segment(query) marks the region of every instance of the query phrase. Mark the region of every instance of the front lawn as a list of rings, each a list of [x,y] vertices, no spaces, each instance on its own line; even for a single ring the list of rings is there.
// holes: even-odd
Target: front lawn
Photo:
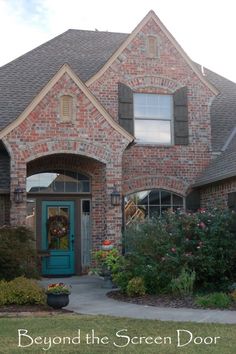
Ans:
[[[49,316],[35,318],[31,317],[19,318],[0,318],[0,352],[13,354],[29,352],[30,353],[81,353],[85,354],[102,353],[146,353],[185,353],[189,354],[196,353],[223,353],[232,354],[236,352],[236,325],[208,324],[167,322],[121,318],[117,318],[105,316],[88,316],[71,314],[67,315]],[[24,346],[34,341],[34,343],[28,347],[18,347],[18,343],[19,339],[18,330],[21,330],[21,345]],[[188,342],[192,333],[196,343],[191,342],[187,345],[182,347],[178,346],[178,332],[179,334],[179,346]],[[213,344],[197,344],[204,340],[209,343]],[[80,344],[78,344],[78,331],[80,331]],[[52,342],[50,350],[42,350],[50,347],[50,337]],[[91,335],[93,331],[96,338],[92,339]],[[40,344],[41,340],[45,340],[45,344]],[[67,344],[62,344],[64,340]],[[69,340],[72,344],[68,344]]]

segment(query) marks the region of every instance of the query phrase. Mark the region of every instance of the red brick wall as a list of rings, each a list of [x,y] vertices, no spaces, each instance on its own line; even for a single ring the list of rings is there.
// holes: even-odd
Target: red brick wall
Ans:
[[[208,186],[202,188],[201,191],[201,203],[202,207],[207,208],[211,208],[214,206],[220,206],[227,207],[228,199],[228,193],[235,192],[236,192],[236,178],[232,178],[227,180],[226,180],[219,183],[215,183]]]
[[[154,21],[150,20],[111,66],[98,80],[91,84],[90,88],[114,118],[118,121],[118,81],[126,84],[136,92],[173,93],[180,87],[188,86],[188,101],[190,144],[186,146],[176,146],[166,147],[154,145],[136,145],[125,151],[123,158],[123,193],[125,194],[144,189],[158,187],[171,190],[184,195],[191,184],[195,181],[196,177],[208,164],[211,157],[210,153],[211,141],[210,116],[209,109],[213,94],[200,80],[173,45],[165,36]],[[146,41],[147,35],[156,35],[159,39],[159,58],[146,58]]]
[[[12,202],[11,219],[13,224],[22,223],[26,214],[26,207],[24,203],[16,205],[13,200],[13,192],[17,185],[24,186],[27,172],[27,164],[38,158],[54,154],[74,154],[89,159],[82,167],[92,176],[93,210],[93,239],[98,241],[106,236],[118,242],[121,229],[121,209],[117,207],[112,208],[110,204],[110,194],[115,183],[125,194],[140,190],[154,188],[163,188],[185,195],[190,185],[194,182],[196,177],[209,162],[211,143],[210,115],[209,110],[213,94],[202,82],[173,45],[165,36],[154,21],[150,20],[132,41],[119,57],[103,75],[89,87],[94,94],[116,121],[118,120],[118,82],[122,82],[128,85],[136,92],[173,93],[182,86],[188,86],[189,138],[190,142],[188,146],[179,146],[135,145],[124,151],[129,142],[111,126],[67,75],[63,76],[25,120],[5,137],[4,141],[11,155],[11,198]],[[73,122],[61,123],[58,112],[59,99],[62,94],[72,94],[75,100],[74,105],[76,112]],[[159,40],[159,58],[147,58],[146,52],[147,40],[147,35],[157,35]],[[89,163],[90,159],[95,159],[96,163]]]
[[[122,181],[122,154],[128,144],[128,140],[124,136],[117,132],[99,112],[66,73],[49,92],[24,121],[15,128],[3,139],[10,152],[11,156],[11,196],[12,200],[11,219],[12,224],[24,224],[26,213],[26,203],[18,204],[14,203],[14,189],[19,185],[24,188],[26,181],[27,169],[33,168],[31,162],[41,158],[56,154],[65,154],[69,164],[71,154],[77,156],[76,163],[71,162],[76,170],[90,174],[92,181],[92,191],[93,239],[98,246],[106,236],[116,242],[120,241],[122,218],[121,209],[117,207],[112,208],[110,204],[110,194],[115,184],[120,190]],[[62,94],[73,94],[76,113],[73,121],[65,123],[60,121],[58,109],[60,103],[59,99]],[[41,165],[41,172],[48,166]]]

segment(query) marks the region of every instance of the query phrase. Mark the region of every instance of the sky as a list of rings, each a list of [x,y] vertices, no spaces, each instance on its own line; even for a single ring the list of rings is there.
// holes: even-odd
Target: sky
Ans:
[[[1,66],[43,43],[64,32],[69,28],[130,33],[151,9],[155,11],[157,15],[188,55],[193,60],[229,79],[236,82],[236,48],[235,44],[236,24],[236,0],[121,0],[13,0],[0,0],[0,42],[1,46],[0,57],[0,66]]]

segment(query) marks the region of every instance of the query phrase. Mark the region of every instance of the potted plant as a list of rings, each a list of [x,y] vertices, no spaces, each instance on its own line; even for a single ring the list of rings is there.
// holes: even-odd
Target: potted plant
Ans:
[[[97,273],[104,278],[104,283],[103,287],[106,288],[111,288],[115,286],[112,282],[112,272],[118,261],[120,257],[120,253],[119,253],[118,249],[114,248],[111,248],[106,250],[102,249],[94,253],[94,259],[96,267],[96,273]]]
[[[69,296],[71,292],[71,286],[65,284],[61,282],[57,283],[49,284],[46,291],[47,299],[47,304],[55,309],[58,309],[67,306],[69,303]]]

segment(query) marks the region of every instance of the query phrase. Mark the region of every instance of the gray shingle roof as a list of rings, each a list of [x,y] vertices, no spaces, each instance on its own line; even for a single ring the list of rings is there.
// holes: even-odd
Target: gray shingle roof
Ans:
[[[229,136],[232,130],[236,124],[236,84],[233,82],[207,69],[203,69],[206,75],[206,79],[209,81],[219,90],[220,94],[216,97],[212,103],[211,108],[211,117],[212,139],[212,149],[215,151],[219,151],[223,146],[225,142]]]
[[[95,31],[73,30],[69,30],[64,33],[45,43],[31,51],[0,68],[0,130],[2,129],[19,116],[32,100],[56,73],[61,68],[64,63],[68,63],[77,75],[84,81],[88,80],[92,76],[104,65],[111,55],[115,52],[128,36],[128,34]],[[205,78],[218,89],[220,93],[214,100],[211,107],[212,135],[212,144],[213,150],[218,151],[220,150],[236,125],[236,84],[229,80],[205,68]],[[212,162],[209,167],[200,178],[196,182],[202,184],[217,178],[222,178],[236,172],[232,166],[232,160],[236,154],[236,138],[234,138],[226,151]],[[200,71],[201,73],[201,67],[195,63]]]
[[[233,140],[232,138],[231,142],[226,150],[213,160],[211,162],[209,165],[201,175],[196,181],[193,187],[197,187],[211,183],[219,181],[223,179],[229,178],[235,176],[236,176],[236,135],[234,135]]]
[[[128,34],[95,31],[75,30],[69,30],[64,33],[47,42],[0,68],[0,130],[2,129],[19,116],[33,99],[56,73],[61,68],[64,63],[68,63],[77,75],[84,81],[88,79],[96,73],[123,42],[127,38]]]
[[[200,186],[219,181],[220,180],[236,176],[236,101],[236,84],[229,80],[209,70],[204,68],[206,79],[212,83],[219,91],[220,93],[213,101],[211,107],[211,117],[212,139],[212,147],[213,151],[223,152],[218,156],[213,159],[209,165],[197,179],[195,182],[194,187]],[[230,143],[224,146],[228,140]],[[200,70],[200,66],[197,63],[197,65]]]

